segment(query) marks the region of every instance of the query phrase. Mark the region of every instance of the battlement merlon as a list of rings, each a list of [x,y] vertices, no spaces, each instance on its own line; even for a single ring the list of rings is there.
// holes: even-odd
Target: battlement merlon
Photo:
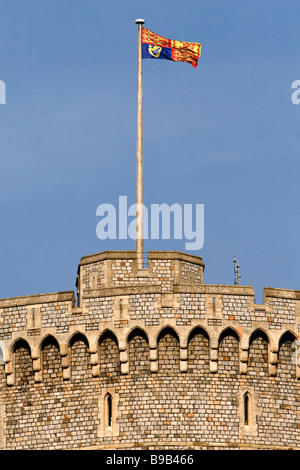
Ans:
[[[173,251],[148,251],[147,268],[142,269],[138,269],[136,251],[107,251],[82,257],[78,267],[76,284],[77,292],[78,305],[82,305],[82,299],[84,291],[102,288],[108,288],[135,285],[135,286],[149,284],[160,285],[162,291],[171,292],[173,285],[192,284],[203,284],[203,277],[205,265],[201,257],[181,252]]]
[[[65,302],[69,303],[72,308],[75,307],[75,298],[74,291],[64,291],[62,292],[50,293],[46,293],[31,295],[15,297],[8,298],[4,298],[0,299],[0,309],[5,309],[15,307],[22,307],[39,305],[44,304],[49,304]]]
[[[271,306],[275,315],[280,313],[284,310],[289,310],[294,312],[294,314],[298,320],[299,323],[300,319],[300,291],[296,290],[276,288],[265,287],[263,293],[264,305]]]
[[[265,331],[277,332],[291,330],[298,337],[300,330],[300,291],[275,288],[264,288],[263,304],[256,304],[253,286],[209,284],[203,284],[204,263],[201,257],[175,251],[151,251],[148,255],[148,267],[141,270],[137,269],[136,251],[108,251],[82,257],[77,270],[77,306],[73,291],[33,295],[4,299],[0,299],[0,339],[9,339],[24,331],[31,335],[38,335],[52,327],[54,333],[65,333],[77,325],[84,324],[86,329],[98,329],[106,324],[116,325],[120,330],[136,323],[144,327],[162,325],[167,321],[177,327],[191,327],[197,325],[222,328],[229,324],[237,328],[261,328]]]
[[[271,298],[278,298],[285,299],[300,300],[300,291],[296,290],[286,289],[277,288],[265,287],[264,290],[264,299]]]

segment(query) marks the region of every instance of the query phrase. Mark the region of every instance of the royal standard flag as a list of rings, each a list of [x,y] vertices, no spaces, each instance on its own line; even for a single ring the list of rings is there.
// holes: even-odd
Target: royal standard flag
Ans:
[[[142,28],[142,58],[144,59],[148,58],[155,59],[163,59],[175,61],[190,62],[195,69],[197,67],[199,58],[201,53],[201,48],[202,44],[167,39],[156,34],[145,28]]]

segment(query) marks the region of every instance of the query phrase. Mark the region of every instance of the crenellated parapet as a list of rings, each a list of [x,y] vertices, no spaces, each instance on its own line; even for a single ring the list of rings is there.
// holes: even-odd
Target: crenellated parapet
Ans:
[[[29,449],[128,448],[174,449],[265,448],[299,448],[299,396],[300,291],[265,288],[262,305],[256,304],[252,286],[204,284],[204,263],[200,257],[178,252],[149,252],[147,266],[138,270],[135,252],[117,252],[109,251],[83,257],[79,263],[76,282],[77,292],[76,300],[73,291],[0,299],[0,345],[2,356],[0,367],[0,449]]]
[[[104,252],[82,258],[79,264],[76,283],[77,291],[77,306],[73,291],[20,297],[0,300],[0,337],[7,382],[11,387],[14,383],[14,352],[16,344],[21,340],[27,343],[30,351],[36,383],[43,381],[42,352],[45,339],[52,336],[58,344],[64,381],[72,379],[71,360],[71,349],[72,339],[79,334],[86,338],[93,378],[101,374],[99,351],[102,339],[108,331],[115,337],[118,346],[121,374],[126,375],[130,372],[129,343],[133,332],[141,331],[147,340],[149,351],[149,371],[154,374],[158,372],[160,367],[159,342],[164,331],[171,331],[179,345],[179,372],[184,373],[189,370],[189,346],[195,330],[200,331],[208,339],[209,348],[207,352],[210,374],[218,372],[219,345],[225,333],[230,333],[238,340],[239,371],[243,376],[248,374],[249,350],[253,337],[259,332],[266,338],[268,345],[268,371],[270,376],[276,376],[279,350],[284,338],[292,338],[295,343],[300,339],[300,291],[264,288],[264,301],[262,305],[255,304],[253,286],[209,285],[203,283],[204,263],[200,257],[177,252],[149,252],[147,269],[137,269],[135,252]],[[295,377],[300,378],[299,361],[295,360]]]
[[[169,251],[165,252],[151,251],[148,254],[148,262],[147,268],[139,269],[137,262],[135,251],[126,251],[122,252],[109,251],[83,257],[79,263],[76,282],[78,301],[78,305],[82,305],[83,295],[94,290],[108,288],[114,288],[130,286],[139,286],[152,285],[160,288],[160,292],[171,292],[174,285],[189,284],[203,284],[204,263],[200,257],[184,253]]]

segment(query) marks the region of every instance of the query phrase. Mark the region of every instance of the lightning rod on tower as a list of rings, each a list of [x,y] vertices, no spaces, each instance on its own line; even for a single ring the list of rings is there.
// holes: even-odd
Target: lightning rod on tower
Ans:
[[[236,261],[236,257],[235,256],[233,260],[234,266],[234,285],[239,285],[239,281],[241,277],[239,273],[239,262]]]

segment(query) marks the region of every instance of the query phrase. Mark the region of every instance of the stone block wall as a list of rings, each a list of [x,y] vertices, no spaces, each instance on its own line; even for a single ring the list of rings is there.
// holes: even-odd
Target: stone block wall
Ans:
[[[6,299],[0,299],[0,345],[3,359],[0,368],[0,447],[4,449],[173,449],[300,449],[300,369],[296,351],[300,341],[300,291],[265,288],[263,305],[255,305],[253,287],[246,286],[207,285],[203,283],[204,264],[200,258],[177,252],[150,252],[148,269],[137,270],[135,252],[106,252],[82,258],[77,273],[77,305],[72,291]]]

